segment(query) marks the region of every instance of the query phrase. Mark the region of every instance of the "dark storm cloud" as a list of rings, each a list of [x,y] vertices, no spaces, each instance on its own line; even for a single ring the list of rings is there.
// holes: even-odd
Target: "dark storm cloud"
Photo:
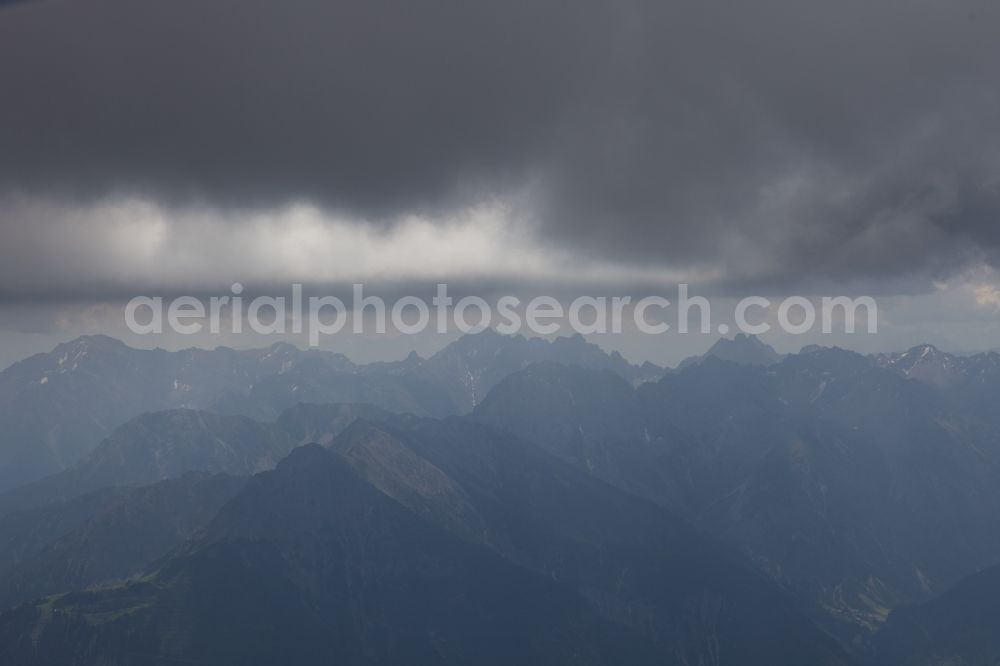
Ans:
[[[409,212],[438,213],[488,197],[517,193],[521,213],[535,221],[540,239],[591,257],[644,264],[722,264],[733,283],[800,281],[809,276],[886,278],[926,271],[937,275],[995,253],[1000,205],[1000,101],[996,81],[1000,57],[1000,8],[991,2],[924,0],[736,2],[355,0],[344,2],[48,0],[0,10],[0,185],[41,197],[93,197],[137,192],[170,205],[201,201],[228,208],[252,208],[300,199],[368,218],[388,220]]]
[[[0,73],[7,101],[2,108],[3,180],[30,187],[60,187],[85,193],[132,188],[168,197],[200,196],[235,205],[252,205],[303,197],[379,215],[433,206],[457,188],[496,185],[536,162],[553,128],[573,109],[574,89],[606,50],[605,18],[592,11],[577,12],[570,1],[560,5],[520,1],[492,3],[365,0],[349,2],[210,0],[163,2],[124,0],[41,1],[6,11],[0,24]]]

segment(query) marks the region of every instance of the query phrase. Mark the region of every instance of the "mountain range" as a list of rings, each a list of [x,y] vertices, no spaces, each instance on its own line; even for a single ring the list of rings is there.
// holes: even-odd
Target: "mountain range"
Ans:
[[[50,663],[86,654],[87,663],[150,663],[132,655],[155,655],[159,661],[202,660],[214,663],[328,663],[331,658],[356,663],[705,663],[852,663],[846,653],[799,612],[792,601],[738,557],[663,510],[614,488],[501,431],[464,419],[390,418],[377,422],[359,418],[322,447],[312,444],[296,448],[275,470],[254,476],[202,529],[142,575],[123,583],[19,606],[0,617],[0,645],[18,663]],[[33,579],[47,580],[46,558],[35,557]]]
[[[1000,651],[994,608],[1000,563],[1000,427],[993,406],[1000,387],[1000,354],[957,357],[925,345],[901,353],[867,356],[831,347],[772,357],[761,341],[745,336],[719,348],[731,357],[710,353],[671,372],[634,366],[578,338],[536,341],[487,333],[462,338],[431,358],[355,366],[342,357],[278,345],[267,351],[141,352],[104,338],[79,341],[84,357],[65,354],[72,344],[7,370],[3,396],[25,401],[15,376],[77,396],[43,426],[58,431],[84,416],[86,401],[126,388],[158,363],[169,368],[190,353],[187,393],[210,405],[170,404],[126,417],[123,405],[106,405],[83,433],[99,433],[112,411],[123,420],[71,462],[0,492],[0,652],[13,664],[275,663],[388,663],[945,664],[991,665]],[[447,410],[409,409],[421,405],[447,405]]]
[[[632,365],[616,353],[608,354],[579,336],[551,341],[504,336],[488,331],[458,340],[426,360],[413,355],[401,361],[356,365],[343,355],[315,350],[302,351],[284,342],[263,350],[191,349],[175,352],[133,349],[107,336],[83,337],[17,363],[0,373],[0,492],[70,467],[95,447],[118,426],[143,413],[179,408],[197,409],[273,421],[284,409],[299,403],[369,403],[391,411],[433,416],[467,413],[502,378],[535,362],[549,360],[614,370],[633,383],[660,376],[662,368]]]

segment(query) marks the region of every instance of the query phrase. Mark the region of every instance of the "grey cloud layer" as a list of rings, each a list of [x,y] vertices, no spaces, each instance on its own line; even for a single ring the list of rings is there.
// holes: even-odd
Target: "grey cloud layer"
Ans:
[[[491,197],[511,197],[518,216],[533,221],[538,241],[604,260],[646,265],[717,264],[732,283],[793,284],[815,276],[838,279],[942,276],[970,262],[994,260],[1000,240],[1000,117],[1000,7],[992,2],[925,0],[699,2],[513,0],[478,2],[440,0],[256,1],[47,0],[0,9],[0,185],[39,198],[139,194],[171,206],[200,201],[228,209],[256,209],[304,199],[343,214],[388,221],[413,212],[434,216]]]

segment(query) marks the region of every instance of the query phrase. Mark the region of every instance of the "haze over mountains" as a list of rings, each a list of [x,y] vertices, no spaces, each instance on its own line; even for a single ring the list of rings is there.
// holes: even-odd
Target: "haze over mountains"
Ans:
[[[369,666],[1000,666],[1000,4],[995,0],[572,0],[0,0],[0,666],[328,665]],[[589,337],[505,337],[494,330],[549,336],[569,329]]]
[[[709,360],[635,389],[609,374],[548,364],[534,366],[503,381],[474,413],[476,418],[505,427],[619,487],[668,507],[740,548],[765,571],[823,611],[851,625],[875,628],[896,604],[922,599],[955,583],[961,577],[997,562],[1000,497],[996,482],[1000,454],[992,409],[962,402],[953,395],[878,366],[873,360],[838,349],[792,356],[769,368]],[[968,367],[977,381],[998,390],[991,355]]]
[[[38,418],[18,421],[36,440],[3,439],[8,487],[0,501],[0,649],[16,663],[165,663],[182,659],[215,663],[328,663],[332,655],[354,663],[427,663],[987,664],[1000,649],[985,613],[993,578],[981,572],[1000,565],[1000,427],[991,397],[1000,395],[1000,354],[956,357],[927,346],[870,358],[844,350],[816,348],[781,358],[757,339],[740,337],[675,370],[639,368],[578,338],[542,341],[483,333],[462,338],[432,358],[356,366],[344,357],[279,345],[261,351],[138,351],[107,338],[86,338],[17,364],[0,375],[7,419],[29,404]]]
[[[426,360],[413,355],[402,361],[357,366],[343,355],[312,350],[302,351],[286,343],[277,343],[268,349],[241,351],[226,348],[174,351],[133,349],[107,336],[86,336],[15,364],[0,373],[0,491],[72,465],[120,425],[141,413],[183,407],[271,420],[287,408],[301,402],[324,403],[368,403],[393,411],[439,416],[468,412],[503,377],[534,362],[548,360],[614,370],[632,383],[663,373],[650,363],[638,368],[615,353],[609,355],[579,336],[548,342],[539,338],[503,337],[491,331],[477,337],[460,339]]]

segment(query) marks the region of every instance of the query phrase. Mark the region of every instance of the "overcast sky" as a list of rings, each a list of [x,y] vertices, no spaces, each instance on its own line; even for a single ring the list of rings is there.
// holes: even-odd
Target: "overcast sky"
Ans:
[[[870,294],[879,298],[883,326],[878,338],[835,341],[865,351],[903,347],[927,340],[962,352],[1000,346],[1000,5],[986,0],[691,1],[593,0],[282,0],[38,0],[0,5],[0,365],[84,332],[121,332],[120,301],[138,293],[222,292],[237,281],[280,294],[299,279],[321,287],[361,281],[417,290],[441,280],[470,291],[652,293],[683,281],[723,301],[749,294]],[[599,340],[633,357],[667,362],[708,346],[710,340],[622,340]],[[433,349],[433,341],[393,340],[385,353]],[[823,340],[774,338],[782,352]],[[374,354],[372,341],[343,342],[363,355]]]

